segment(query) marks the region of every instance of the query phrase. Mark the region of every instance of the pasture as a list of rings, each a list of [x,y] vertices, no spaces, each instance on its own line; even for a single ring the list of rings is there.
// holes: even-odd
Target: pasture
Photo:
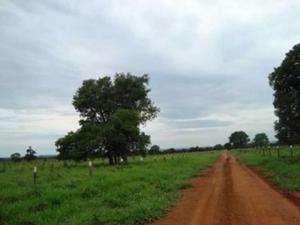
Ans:
[[[64,162],[53,160],[38,160],[30,162],[4,162],[0,163],[0,224],[19,225],[81,224],[106,224],[111,225],[122,224],[126,225],[145,224],[163,215],[170,206],[174,205],[180,196],[180,190],[190,187],[189,179],[198,175],[203,170],[212,164],[219,156],[219,152],[187,153],[168,155],[148,156],[142,162],[139,157],[131,158],[128,164],[112,167],[100,159],[93,161],[92,172],[88,167],[88,162],[77,163],[73,161]],[[33,183],[33,167],[37,165],[37,183]]]
[[[289,147],[273,148],[262,150],[256,150],[252,149],[244,150],[235,150],[234,153],[242,162],[251,167],[259,168],[260,172],[268,179],[275,184],[281,189],[289,191],[300,191],[300,146],[294,148],[292,153]]]

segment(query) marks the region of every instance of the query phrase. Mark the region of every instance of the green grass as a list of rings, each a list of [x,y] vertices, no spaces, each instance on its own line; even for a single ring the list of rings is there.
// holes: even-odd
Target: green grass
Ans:
[[[300,147],[296,147],[294,150],[294,157],[292,160],[290,156],[290,151],[288,147],[280,148],[280,158],[278,159],[276,148],[271,151],[267,150],[264,155],[256,150],[252,149],[248,150],[237,150],[233,152],[239,157],[241,161],[250,166],[260,168],[263,175],[273,183],[277,185],[280,189],[290,191],[300,191]]]
[[[94,161],[94,172],[90,177],[86,162],[80,163],[70,162],[66,165],[57,161],[43,161],[14,163],[10,162],[0,164],[0,224],[44,225],[57,224],[87,225],[105,224],[109,225],[116,224],[128,225],[133,224],[144,224],[162,216],[180,197],[180,189],[190,188],[189,178],[197,176],[201,170],[205,169],[217,159],[219,153],[189,153],[172,155],[147,157],[142,163],[137,159],[131,159],[130,164],[117,167],[110,167],[100,160]],[[38,168],[37,186],[33,185],[32,171],[35,164]]]

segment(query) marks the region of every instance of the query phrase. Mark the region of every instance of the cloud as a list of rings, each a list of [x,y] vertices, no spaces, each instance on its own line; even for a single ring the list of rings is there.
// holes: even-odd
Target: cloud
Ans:
[[[93,0],[88,2],[48,0],[38,2],[31,0],[25,2],[16,0],[10,1],[5,0],[0,3],[0,134],[0,156],[8,155],[16,151],[21,151],[28,145],[35,146],[40,154],[54,153],[54,140],[70,130],[77,129],[78,116],[71,104],[73,94],[80,85],[83,79],[94,78],[103,75],[112,75],[116,72],[131,72],[137,74],[150,73],[151,98],[162,109],[159,118],[149,123],[144,129],[151,134],[153,143],[166,147],[176,147],[197,145],[201,146],[225,142],[230,133],[236,130],[244,130],[253,136],[257,132],[265,132],[273,139],[273,120],[272,91],[268,85],[267,75],[279,64],[288,50],[299,41],[299,30],[296,21],[300,19],[300,4],[296,1],[285,2],[268,0],[264,1],[196,1],[121,1],[99,1]]]

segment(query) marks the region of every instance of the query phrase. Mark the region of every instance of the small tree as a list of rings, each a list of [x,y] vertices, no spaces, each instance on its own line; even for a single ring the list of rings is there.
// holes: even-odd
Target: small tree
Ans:
[[[269,140],[266,134],[264,133],[260,133],[256,134],[253,140],[254,145],[257,147],[264,147],[269,145]]]
[[[21,154],[19,153],[13,153],[13,155],[12,153],[10,157],[12,161],[17,162],[21,161]]]
[[[233,147],[234,148],[243,148],[247,147],[247,145],[250,140],[248,135],[243,131],[237,131],[233,133],[232,133],[230,137],[229,138],[229,142]]]
[[[158,145],[154,145],[150,148],[149,153],[150,154],[159,154],[160,152],[160,147]]]
[[[36,152],[36,151],[32,149],[32,148],[30,145],[29,147],[26,151],[26,153],[24,157],[27,161],[30,161],[36,159],[36,154],[35,156]]]

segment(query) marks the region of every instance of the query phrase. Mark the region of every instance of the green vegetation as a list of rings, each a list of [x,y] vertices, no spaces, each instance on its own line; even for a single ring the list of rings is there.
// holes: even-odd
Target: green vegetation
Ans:
[[[29,161],[33,160],[37,158],[36,153],[36,151],[32,149],[32,148],[30,145],[29,147],[26,151],[25,157],[24,155],[25,160]]]
[[[293,157],[291,156],[291,152],[289,148],[285,147],[286,148],[275,149],[277,148],[265,149],[264,151],[251,149],[252,150],[237,150],[233,152],[239,157],[241,161],[250,166],[260,168],[264,176],[272,182],[277,185],[283,190],[296,191],[300,191],[300,147],[295,147],[293,151]],[[279,159],[278,156],[278,150],[279,152]]]
[[[127,161],[127,157],[132,152],[143,155],[146,153],[148,145],[151,143],[150,136],[141,131],[140,126],[150,120],[155,119],[159,111],[150,98],[149,75],[137,76],[128,73],[117,73],[113,79],[108,76],[104,76],[97,79],[91,79],[83,81],[82,86],[78,89],[73,98],[73,107],[81,114],[80,127],[77,131],[69,133],[55,142],[60,159],[70,159],[81,160],[101,155],[109,158],[110,165],[118,165],[122,161]]]
[[[209,153],[189,153],[146,157],[143,161],[138,157],[129,159],[129,163],[114,167],[108,166],[104,161],[94,160],[92,174],[90,174],[87,162],[40,160],[16,163],[12,162],[0,162],[0,224],[44,225],[53,224],[105,224],[109,225],[114,224],[144,224],[163,215],[166,211],[180,196],[180,189],[190,187],[189,178],[196,176],[202,170],[208,167],[218,158],[219,152]],[[33,166],[37,166],[37,186],[33,185]]]
[[[276,67],[273,72],[269,76],[269,80],[270,84],[274,91],[274,100],[273,104],[275,108],[275,113],[278,119],[275,123],[274,129],[275,127],[276,137],[280,143],[289,144],[300,144],[300,113],[299,115],[300,107],[300,78],[299,74],[300,68],[300,44],[296,44],[286,55],[280,66]]]
[[[237,131],[233,133],[232,133],[230,137],[229,138],[229,142],[233,148],[242,148],[247,147],[247,145],[250,140],[248,135],[243,131]]]
[[[151,154],[157,154],[162,153],[160,151],[160,147],[157,145],[153,145],[150,149],[148,153]]]
[[[268,137],[265,133],[259,133],[257,134],[256,134],[253,140],[253,142],[254,146],[259,147],[265,147],[269,145],[270,143]]]
[[[10,158],[13,162],[17,162],[21,161],[21,154],[19,153],[15,153],[11,154]]]

